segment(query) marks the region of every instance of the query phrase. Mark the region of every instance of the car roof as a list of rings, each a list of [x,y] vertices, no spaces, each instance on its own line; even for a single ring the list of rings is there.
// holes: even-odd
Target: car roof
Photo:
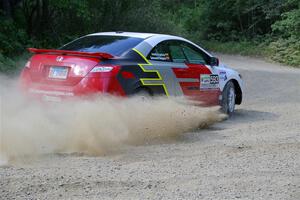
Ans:
[[[177,36],[173,36],[165,34],[149,33],[132,32],[127,32],[117,31],[115,32],[101,32],[97,33],[89,34],[89,36],[98,35],[114,36],[118,36],[133,37],[144,39],[145,39],[155,36],[164,36],[164,37],[168,36],[172,37],[176,37]]]
[[[178,40],[185,41],[192,44],[196,46],[206,53],[211,56],[211,54],[206,51],[202,48],[196,44],[182,37],[172,35],[164,34],[150,33],[130,32],[117,31],[115,32],[102,32],[90,34],[87,36],[98,36],[96,35],[102,36],[100,35],[109,36],[120,36],[131,37],[140,38],[144,40],[144,42],[140,43],[141,44],[135,47],[140,50],[144,55],[148,55],[146,54],[149,53],[150,49],[144,48],[144,44],[145,42],[153,47],[160,42],[166,40]]]

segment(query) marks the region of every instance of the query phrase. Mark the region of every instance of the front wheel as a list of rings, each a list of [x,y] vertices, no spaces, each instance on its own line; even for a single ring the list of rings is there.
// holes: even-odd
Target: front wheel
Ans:
[[[235,107],[235,103],[236,95],[235,88],[233,82],[229,81],[225,86],[222,93],[222,100],[221,105],[222,111],[230,116],[234,113]]]

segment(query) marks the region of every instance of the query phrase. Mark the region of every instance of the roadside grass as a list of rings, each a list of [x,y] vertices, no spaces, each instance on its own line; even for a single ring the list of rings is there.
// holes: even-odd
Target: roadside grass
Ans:
[[[266,48],[265,44],[258,44],[253,42],[245,41],[237,42],[231,41],[227,42],[211,41],[204,41],[202,43],[205,48],[211,51],[213,51],[228,54],[235,54],[247,56],[264,57],[266,54]]]
[[[277,62],[283,63],[288,65],[300,68],[300,43],[299,39],[295,38],[291,38],[284,40],[285,39],[281,39],[274,42],[270,43],[269,48],[268,47],[269,51],[268,57]]]
[[[205,41],[201,44],[207,49],[211,51],[228,54],[235,54],[239,55],[256,57],[260,57],[280,63],[285,64],[291,66],[300,68],[300,42],[294,38],[295,39],[291,38],[287,39],[280,39],[274,42],[242,41],[237,42],[235,41],[222,42],[216,41]]]

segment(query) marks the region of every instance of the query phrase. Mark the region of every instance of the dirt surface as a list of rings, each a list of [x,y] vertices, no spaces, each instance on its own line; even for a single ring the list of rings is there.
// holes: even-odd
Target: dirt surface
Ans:
[[[242,105],[237,107],[235,115],[230,119],[203,130],[186,134],[174,141],[164,142],[155,142],[146,145],[130,146],[120,153],[97,157],[87,156],[79,154],[55,154],[45,155],[32,159],[25,159],[21,162],[0,167],[0,199],[213,199],[261,199],[280,200],[285,199],[300,200],[300,69],[285,67],[252,58],[220,55],[223,62],[236,69],[242,74],[246,84],[244,101]]]

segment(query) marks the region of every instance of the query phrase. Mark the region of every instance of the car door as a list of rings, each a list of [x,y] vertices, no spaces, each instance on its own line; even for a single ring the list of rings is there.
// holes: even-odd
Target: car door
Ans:
[[[156,45],[151,51],[147,57],[147,60],[148,58],[150,64],[146,66],[144,66],[145,69],[152,72],[157,72],[159,79],[151,80],[147,80],[148,85],[162,85],[164,89],[167,96],[174,96],[175,94],[174,80],[175,76],[172,69],[170,54],[169,55],[168,41],[163,41]]]
[[[180,88],[176,90],[176,95],[184,95],[191,98],[205,103],[206,104],[218,104],[218,100],[220,92],[219,87],[219,79],[218,75],[212,74],[211,67],[209,66],[210,62],[210,57],[203,52],[195,46],[191,44],[184,41],[170,41],[168,45],[170,53],[170,57],[174,66],[173,70]],[[177,66],[180,65],[180,67]]]

